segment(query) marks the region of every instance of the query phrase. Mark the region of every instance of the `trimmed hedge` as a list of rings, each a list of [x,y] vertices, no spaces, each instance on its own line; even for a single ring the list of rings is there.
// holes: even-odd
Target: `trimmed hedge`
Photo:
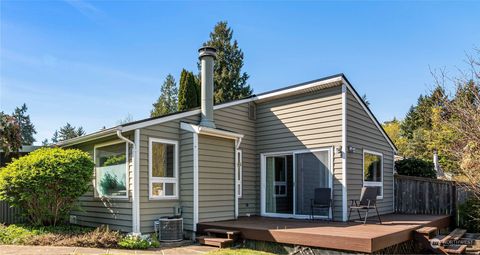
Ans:
[[[28,221],[34,225],[55,225],[64,222],[67,218],[71,209],[75,206],[77,199],[87,191],[92,180],[94,164],[88,153],[75,149],[47,148],[42,148],[16,160],[0,170],[0,199],[7,201],[10,205],[22,208]]]

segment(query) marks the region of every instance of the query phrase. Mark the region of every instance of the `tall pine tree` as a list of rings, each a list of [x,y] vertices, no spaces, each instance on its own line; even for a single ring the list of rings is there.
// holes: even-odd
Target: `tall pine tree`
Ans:
[[[193,73],[184,69],[183,69],[181,73],[180,83],[179,87],[178,96],[178,111],[183,111],[191,109],[200,106],[200,93],[199,86],[196,81]]]
[[[166,78],[161,88],[161,94],[155,103],[153,104],[153,108],[150,115],[153,117],[161,116],[166,114],[173,113],[177,111],[177,96],[178,92],[175,80],[173,76],[170,73]]]
[[[22,145],[31,145],[36,141],[33,135],[37,133],[33,124],[30,119],[30,116],[26,113],[28,109],[25,103],[20,107],[16,107],[12,115],[15,119],[16,118],[18,123],[20,127],[22,139]]]
[[[77,128],[69,123],[66,123],[66,125],[55,131],[51,139],[52,143],[57,143],[57,142],[66,140],[85,135],[86,132],[84,130],[81,126]],[[44,145],[48,142],[47,138],[45,142],[45,140],[41,143]]]
[[[217,104],[247,97],[251,95],[253,91],[247,82],[249,75],[241,70],[244,64],[243,61],[244,56],[242,51],[238,46],[238,42],[234,39],[232,44],[233,29],[229,28],[226,21],[221,21],[216,24],[213,31],[210,34],[210,39],[202,45],[207,46],[211,46],[217,48],[217,57],[214,69],[214,99]]]

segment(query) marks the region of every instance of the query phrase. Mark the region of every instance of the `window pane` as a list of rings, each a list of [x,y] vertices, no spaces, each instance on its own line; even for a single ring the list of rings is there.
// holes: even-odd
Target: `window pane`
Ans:
[[[96,189],[99,196],[126,196],[127,192],[126,183],[127,185],[126,170],[126,143],[121,143],[98,148],[95,149],[96,179]]]
[[[175,194],[175,184],[173,183],[165,183],[165,195],[168,196],[174,196]]]
[[[174,151],[175,145],[171,144],[165,144],[153,142],[152,145],[152,177],[174,177]]]
[[[280,182],[285,181],[285,176],[286,172],[285,165],[285,158],[283,157],[275,157],[275,181]]]
[[[367,153],[365,153],[364,158],[364,181],[377,182],[381,182],[381,177],[382,161],[381,156]]]
[[[152,196],[162,196],[163,194],[163,183],[152,183]]]

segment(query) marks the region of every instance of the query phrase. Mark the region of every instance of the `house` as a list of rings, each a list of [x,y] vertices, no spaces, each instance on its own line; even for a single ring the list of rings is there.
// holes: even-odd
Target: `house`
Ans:
[[[91,190],[80,199],[81,210],[72,212],[71,221],[81,225],[94,226],[107,224],[112,228],[127,232],[146,233],[153,232],[153,221],[160,217],[181,214],[184,221],[184,228],[186,236],[194,236],[198,223],[235,219],[242,216],[260,215],[268,217],[307,218],[310,213],[310,201],[316,187],[331,187],[333,191],[333,210],[319,212],[318,217],[329,218],[334,217],[334,221],[347,221],[349,199],[358,199],[363,186],[379,186],[378,203],[380,214],[392,213],[394,209],[393,179],[395,147],[375,117],[343,74],[336,75],[263,93],[231,102],[213,105],[213,67],[216,54],[214,48],[204,47],[199,50],[201,63],[202,91],[201,108],[124,124],[61,142],[59,146],[66,148],[78,148],[89,152],[96,163],[95,176]]]
[[[29,154],[29,153],[42,147],[42,146],[27,145],[23,145],[17,153],[11,153],[9,154],[5,153],[1,148],[0,151],[0,168],[3,167],[4,167],[9,163],[11,163],[14,158],[18,158]]]

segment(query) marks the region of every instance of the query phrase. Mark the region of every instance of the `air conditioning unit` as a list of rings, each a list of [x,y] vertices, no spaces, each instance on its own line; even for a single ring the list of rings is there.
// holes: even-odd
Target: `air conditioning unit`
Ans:
[[[154,222],[154,228],[158,236],[160,242],[167,242],[182,241],[183,239],[183,218],[168,217],[164,217]]]

